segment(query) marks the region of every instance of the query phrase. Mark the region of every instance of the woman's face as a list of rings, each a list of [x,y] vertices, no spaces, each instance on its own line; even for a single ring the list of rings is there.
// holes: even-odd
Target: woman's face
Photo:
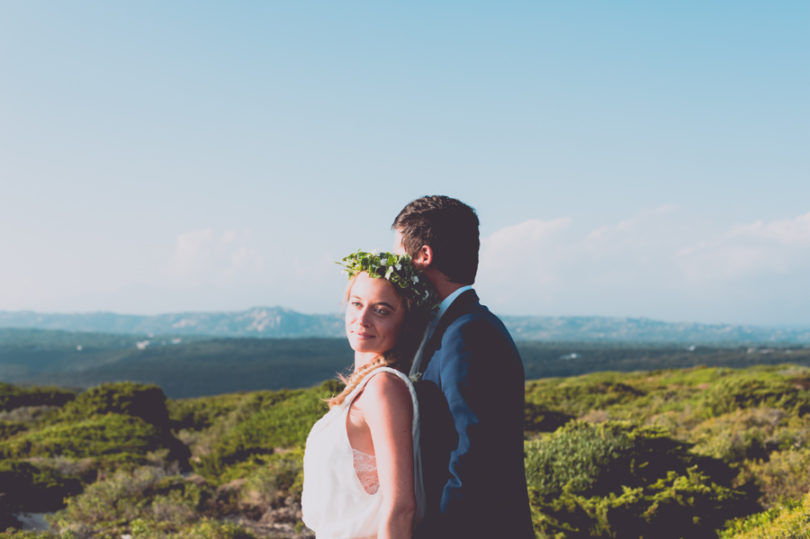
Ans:
[[[357,275],[349,292],[345,318],[345,327],[350,346],[355,352],[381,354],[392,349],[396,343],[405,317],[405,307],[403,301],[395,291],[394,286],[383,278],[372,278],[364,272]]]

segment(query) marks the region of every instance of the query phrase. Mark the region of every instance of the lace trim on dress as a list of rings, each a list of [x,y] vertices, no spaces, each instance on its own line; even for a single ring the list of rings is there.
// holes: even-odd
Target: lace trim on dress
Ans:
[[[366,492],[370,494],[374,494],[378,491],[379,485],[379,481],[377,473],[376,459],[375,455],[366,453],[352,447],[354,468],[356,472],[357,476]]]

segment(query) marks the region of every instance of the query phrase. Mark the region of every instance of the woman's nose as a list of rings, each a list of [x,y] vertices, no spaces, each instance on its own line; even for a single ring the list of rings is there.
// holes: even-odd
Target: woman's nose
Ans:
[[[364,309],[358,313],[358,321],[361,325],[366,326],[370,325],[369,319],[370,313],[368,309]]]

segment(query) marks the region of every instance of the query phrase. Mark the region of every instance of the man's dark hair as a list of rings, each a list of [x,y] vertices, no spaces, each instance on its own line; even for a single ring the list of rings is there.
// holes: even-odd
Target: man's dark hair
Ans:
[[[452,282],[464,284],[472,284],[476,276],[479,258],[479,221],[474,209],[459,200],[445,196],[424,196],[411,202],[402,209],[392,224],[392,228],[400,233],[405,251],[414,258],[423,245],[429,245],[433,252],[432,266],[443,273]]]

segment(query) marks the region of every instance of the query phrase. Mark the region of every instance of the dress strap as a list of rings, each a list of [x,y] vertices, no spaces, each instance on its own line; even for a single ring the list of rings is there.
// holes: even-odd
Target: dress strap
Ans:
[[[412,382],[407,375],[393,368],[384,366],[381,366],[374,369],[366,375],[362,381],[350,393],[344,401],[348,407],[365,387],[372,377],[381,372],[387,372],[395,375],[403,381],[407,386],[412,399],[413,411],[413,424],[418,426],[418,402],[416,392]]]
[[[355,398],[373,376],[381,372],[387,372],[393,374],[399,378],[406,384],[412,399],[412,427],[414,479],[414,493],[416,505],[415,522],[419,522],[424,517],[426,510],[426,498],[424,484],[421,450],[421,436],[420,413],[416,390],[412,381],[407,375],[393,368],[382,366],[376,368],[369,373],[347,397],[344,401],[346,413]]]

